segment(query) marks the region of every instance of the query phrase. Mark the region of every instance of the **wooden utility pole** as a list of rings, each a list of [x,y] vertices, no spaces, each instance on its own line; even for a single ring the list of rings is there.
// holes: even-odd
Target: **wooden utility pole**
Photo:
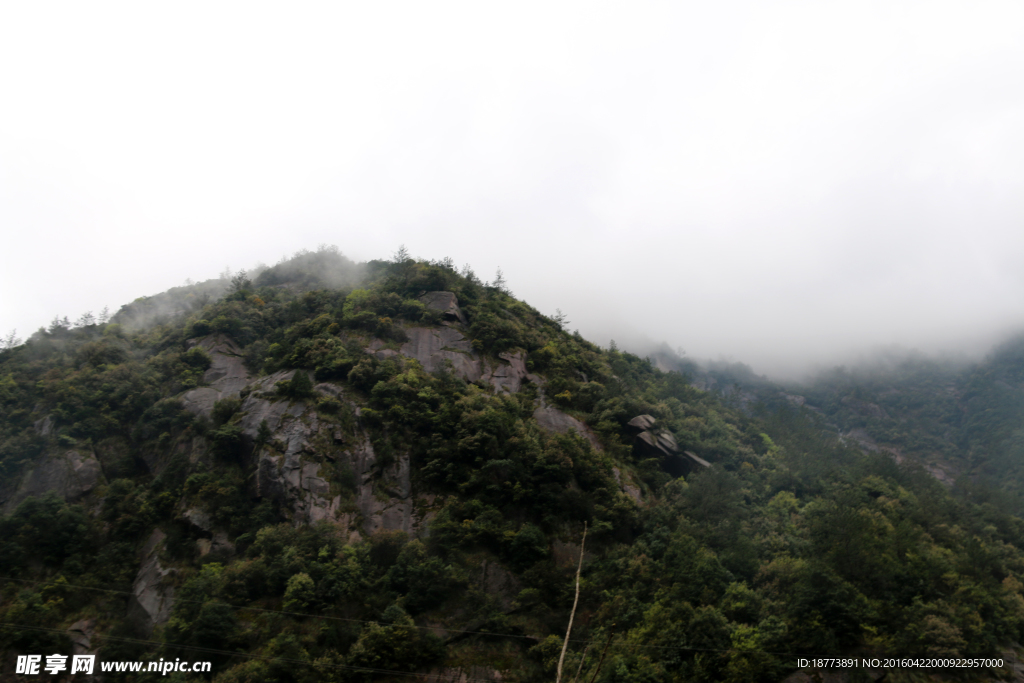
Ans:
[[[581,545],[580,558],[576,578],[576,583],[575,598],[558,664],[556,679],[556,683],[561,683],[562,669],[570,635],[573,621],[578,602],[580,589],[580,578],[584,554],[585,539],[587,530],[587,523],[585,522]]]

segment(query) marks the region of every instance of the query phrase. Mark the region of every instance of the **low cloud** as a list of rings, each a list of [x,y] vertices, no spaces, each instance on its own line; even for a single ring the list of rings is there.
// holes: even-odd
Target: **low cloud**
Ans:
[[[487,280],[500,266],[516,294],[544,312],[565,311],[582,334],[600,343],[667,343],[692,357],[741,359],[759,372],[786,376],[881,346],[977,352],[1024,323],[1024,203],[1024,46],[1024,10],[1018,5],[739,3],[704,6],[520,5],[513,14],[469,4],[358,9],[320,7],[283,14],[244,5],[209,12],[184,5],[170,9],[69,6],[61,22],[39,8],[5,9],[0,38],[0,82],[13,105],[0,112],[0,215],[7,257],[0,275],[0,331],[18,328],[23,337],[56,315],[74,317],[177,286],[318,245],[335,244],[355,261],[389,257],[401,243],[416,256],[471,264]]]

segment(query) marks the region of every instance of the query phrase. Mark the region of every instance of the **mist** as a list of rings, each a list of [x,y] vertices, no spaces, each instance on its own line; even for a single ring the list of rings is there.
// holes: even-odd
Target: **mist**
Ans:
[[[612,341],[640,353],[664,343],[694,359],[743,361],[760,374],[789,378],[886,347],[976,356],[1024,325],[1024,48],[1024,7],[1017,3],[754,3],[677,4],[521,3],[513,11],[467,3],[365,7],[313,4],[282,11],[239,4],[144,7],[122,2],[40,8],[23,2],[0,10],[0,205],[5,259],[0,274],[0,332],[26,337],[53,317],[95,313],[182,285],[332,243],[354,262],[389,257],[403,243],[414,257],[469,263],[484,280],[501,267],[514,294],[545,313],[566,312],[571,328],[605,347]]]

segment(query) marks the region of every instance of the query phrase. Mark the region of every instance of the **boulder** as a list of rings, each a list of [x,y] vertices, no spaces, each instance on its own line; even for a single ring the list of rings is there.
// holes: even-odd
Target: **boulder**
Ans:
[[[665,451],[671,453],[678,452],[679,448],[675,437],[669,431],[662,430],[657,435],[657,442],[660,448]]]
[[[644,414],[635,417],[628,422],[627,425],[635,429],[643,431],[651,429],[654,425],[656,421],[652,416]]]
[[[692,452],[690,451],[684,451],[684,455],[688,457],[691,461],[700,466],[705,468],[709,468],[713,465],[707,461],[701,458]]]
[[[660,458],[663,469],[674,476],[685,476],[697,469],[712,467],[710,463],[690,451],[681,451],[679,446],[673,434],[667,430],[650,428],[653,424],[654,420],[651,416],[643,415],[632,419],[629,424],[634,428],[649,427],[636,435],[635,446],[644,457]]]
[[[182,518],[198,529],[205,532],[211,532],[213,528],[213,523],[209,513],[194,507],[188,509],[182,514]]]
[[[666,430],[647,430],[640,432],[637,436],[637,444],[642,450],[647,451],[649,455],[673,455],[679,452],[678,445],[673,435]]]
[[[425,304],[428,309],[441,311],[446,319],[451,321],[455,321],[466,324],[466,319],[459,307],[456,295],[454,293],[445,291],[428,292],[418,298],[420,301]]]

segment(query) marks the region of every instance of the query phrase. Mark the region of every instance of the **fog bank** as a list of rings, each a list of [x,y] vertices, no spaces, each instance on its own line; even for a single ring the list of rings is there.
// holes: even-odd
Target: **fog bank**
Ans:
[[[1024,323],[1024,127],[1024,7],[1017,3],[723,3],[521,4],[512,11],[469,3],[373,6],[310,4],[284,12],[245,4],[144,6],[128,3],[66,4],[55,10],[22,2],[0,9],[0,80],[8,105],[0,110],[0,215],[6,256],[0,274],[0,334],[16,328],[23,338],[56,315],[74,318],[179,285],[328,243],[356,261],[388,257],[403,243],[414,256],[471,264],[485,280],[501,267],[514,293],[549,315],[560,307],[583,335],[599,343],[648,339],[683,348],[689,357],[741,359],[758,372],[787,377],[885,345],[976,353]]]

